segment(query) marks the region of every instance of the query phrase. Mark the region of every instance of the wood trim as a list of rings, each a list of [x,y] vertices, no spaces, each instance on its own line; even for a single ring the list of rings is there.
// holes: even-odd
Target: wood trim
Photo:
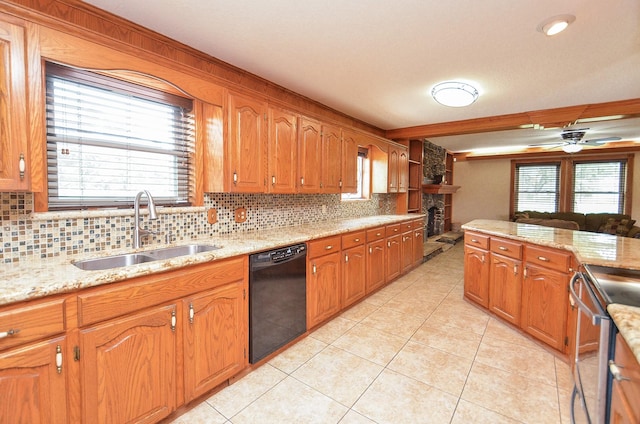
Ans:
[[[605,155],[612,155],[640,152],[640,145],[632,142],[617,142],[614,147],[608,147],[604,146],[585,149],[580,152],[573,154],[566,154],[560,151],[545,151],[544,148],[530,148],[517,153],[511,153],[503,154],[499,153],[491,154],[483,154],[477,155],[465,152],[461,153],[454,153],[454,158],[458,161],[485,160],[498,159],[521,159],[532,160],[538,158],[545,158],[549,159],[567,157],[582,157],[586,158],[597,154],[599,158]]]
[[[464,120],[394,129],[386,131],[386,137],[392,139],[421,138],[478,133],[529,128],[538,125],[545,127],[562,127],[573,123],[577,120],[620,115],[624,117],[640,116],[640,98],[595,104],[579,105],[550,109]]]

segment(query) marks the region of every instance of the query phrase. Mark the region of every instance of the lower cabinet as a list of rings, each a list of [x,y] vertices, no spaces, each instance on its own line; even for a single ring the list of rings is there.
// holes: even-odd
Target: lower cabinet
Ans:
[[[70,358],[63,356],[67,343],[65,335],[29,345],[16,348],[0,354],[0,391],[2,399],[0,403],[0,423],[68,423],[67,383],[68,367],[71,362]]]
[[[341,308],[341,276],[340,265],[341,261],[340,248],[340,235],[311,242],[309,246],[307,274],[307,328],[312,328],[339,312]]]
[[[183,300],[184,356],[184,372],[185,400],[188,402],[214,388],[243,369],[246,358],[246,347],[245,317],[248,312],[246,308],[244,286],[242,281],[236,281],[190,297]]]
[[[489,306],[489,251],[470,246],[465,241],[464,252],[464,296],[473,301],[486,308]]]
[[[491,253],[491,257],[489,287],[489,309],[494,313],[503,319],[515,325],[520,325],[521,299],[522,277],[522,261]]]
[[[413,251],[414,245],[413,234],[413,230],[410,230],[403,233],[401,237],[401,254],[402,274],[406,273],[413,267],[414,263],[414,255]]]
[[[637,424],[640,420],[640,405],[638,401],[640,398],[640,365],[623,337],[618,333],[616,336],[614,367],[612,368],[619,374],[613,375],[611,393],[610,424]]]
[[[366,252],[364,244],[362,244],[343,251],[342,276],[342,285],[343,289],[342,304],[343,308],[349,306],[364,297],[366,293]]]
[[[398,277],[402,272],[402,234],[399,234],[388,237],[386,242],[387,246],[386,259],[386,283]]]
[[[413,252],[413,265],[416,266],[420,265],[423,261],[424,257],[424,228],[421,220],[417,220],[419,221],[414,221]]]
[[[386,264],[386,250],[385,231],[384,227],[377,227],[366,231],[366,239],[367,243],[366,248],[366,293],[368,294],[381,287],[386,283],[386,274],[385,270]]]
[[[80,335],[80,369],[82,393],[82,421],[88,423],[153,423],[169,415],[176,408],[177,342],[176,330],[177,322],[177,307],[175,303],[149,309],[143,312],[81,330]]]

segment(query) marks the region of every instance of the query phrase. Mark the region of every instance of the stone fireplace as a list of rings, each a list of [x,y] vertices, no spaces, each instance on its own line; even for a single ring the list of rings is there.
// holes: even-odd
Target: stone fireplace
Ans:
[[[425,228],[426,238],[444,233],[444,195],[423,193],[422,196],[422,213],[427,214],[427,224]],[[444,158],[446,153],[445,149],[432,143],[425,139],[423,142],[424,147],[423,172],[425,178],[432,179],[444,175],[445,171]]]

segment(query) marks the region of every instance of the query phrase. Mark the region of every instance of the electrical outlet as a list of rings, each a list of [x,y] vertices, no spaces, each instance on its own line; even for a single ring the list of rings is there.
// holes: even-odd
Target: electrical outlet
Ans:
[[[246,221],[247,217],[246,209],[244,208],[237,208],[235,211],[235,222],[237,223],[241,223]]]
[[[217,223],[218,220],[217,215],[217,210],[214,208],[210,208],[207,212],[207,219],[209,224],[213,224]]]

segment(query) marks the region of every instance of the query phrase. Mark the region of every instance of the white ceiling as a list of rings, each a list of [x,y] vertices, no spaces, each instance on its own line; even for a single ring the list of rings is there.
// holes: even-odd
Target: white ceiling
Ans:
[[[229,63],[385,130],[406,127],[577,105],[640,98],[640,0],[347,0],[85,0],[92,4],[200,50]],[[493,134],[441,137],[432,141],[453,151],[465,151],[473,148],[530,143],[517,138],[534,137],[533,130],[516,130]],[[432,85],[451,79],[476,82],[481,94],[475,104],[465,108],[450,108],[437,104],[429,95]],[[575,14],[576,20],[566,31],[552,38],[535,30],[543,20],[558,14]],[[621,123],[628,127],[629,119],[602,131],[640,142],[640,126],[635,122],[629,135],[622,133]],[[557,140],[559,131],[546,130],[536,133],[546,141]],[[600,137],[595,123],[585,138]]]

